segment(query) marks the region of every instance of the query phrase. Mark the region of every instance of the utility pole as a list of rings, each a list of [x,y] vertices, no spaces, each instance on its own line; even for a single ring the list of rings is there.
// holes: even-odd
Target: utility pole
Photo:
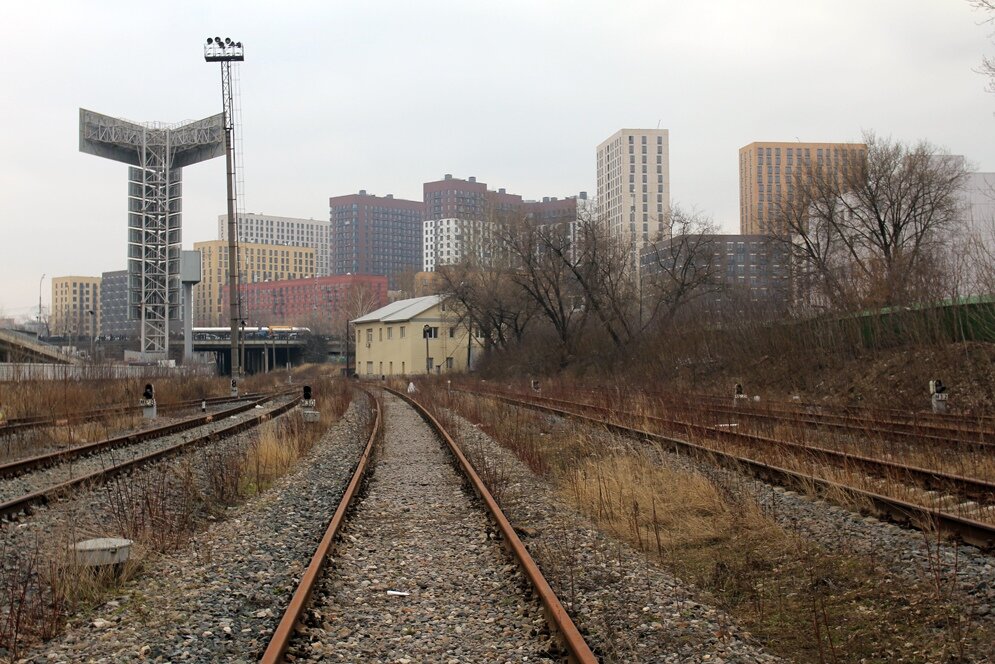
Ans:
[[[41,334],[42,308],[42,287],[43,281],[46,276],[44,272],[40,279],[39,284],[39,294],[38,317],[38,321],[37,336],[39,340],[41,338]]]

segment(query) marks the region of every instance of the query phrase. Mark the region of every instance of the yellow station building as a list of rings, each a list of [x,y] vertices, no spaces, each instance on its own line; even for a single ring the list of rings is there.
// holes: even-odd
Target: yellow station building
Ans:
[[[472,366],[481,349],[480,340],[470,334],[470,325],[459,312],[452,309],[443,296],[431,295],[396,301],[350,322],[355,325],[356,371],[360,377],[378,378],[384,376],[437,374],[463,372]]]

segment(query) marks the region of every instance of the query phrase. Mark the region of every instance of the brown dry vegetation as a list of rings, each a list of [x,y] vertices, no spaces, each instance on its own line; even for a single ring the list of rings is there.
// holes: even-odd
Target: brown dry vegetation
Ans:
[[[228,378],[195,376],[189,377],[146,379],[114,379],[85,381],[69,380],[47,381],[21,381],[13,383],[0,383],[0,402],[8,419],[39,416],[65,416],[106,407],[136,405],[146,383],[153,383],[158,403],[166,403],[226,395],[230,392]],[[284,374],[273,373],[245,377],[239,384],[241,393],[269,391],[281,385]]]
[[[797,394],[804,401],[837,405],[860,405],[869,407],[929,411],[928,381],[940,377],[949,388],[952,412],[995,413],[995,344],[976,342],[962,342],[953,344],[914,346],[863,352],[853,358],[821,359],[813,351],[809,361],[801,366],[784,363],[779,356],[763,355],[748,365],[729,371],[720,366],[696,372],[682,370],[660,387],[702,393],[732,395],[735,382],[741,382],[749,394],[758,394],[767,399],[786,401]]]
[[[440,391],[426,396],[438,414],[451,407],[485,431],[559,489],[560,495],[607,533],[632,545],[715,599],[773,651],[795,661],[852,662],[931,661],[975,661],[988,655],[995,633],[967,622],[959,608],[956,582],[935,568],[921,572],[914,582],[896,578],[873,561],[850,550],[845,540],[832,552],[777,524],[735,475],[721,472],[701,474],[649,447],[570,424],[560,423],[535,413],[487,400]],[[482,472],[499,497],[503,476]],[[937,541],[926,534],[923,546],[930,551]]]

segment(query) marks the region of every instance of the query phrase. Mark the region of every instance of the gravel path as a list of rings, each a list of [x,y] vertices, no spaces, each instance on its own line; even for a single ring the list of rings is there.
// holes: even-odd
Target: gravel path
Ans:
[[[290,651],[300,660],[366,662],[521,662],[547,661],[551,643],[538,601],[526,598],[525,581],[515,563],[492,536],[485,510],[468,496],[441,443],[414,410],[395,397],[386,395],[386,435],[367,493],[348,522],[343,542],[338,545],[334,568],[323,579],[309,616],[310,625]]]
[[[282,397],[263,405],[264,410],[256,408],[227,417],[219,414],[217,419],[208,424],[188,429],[184,431],[124,446],[118,447],[84,457],[71,460],[49,468],[42,469],[12,478],[0,479],[0,503],[12,500],[31,492],[37,491],[90,474],[153,452],[161,450],[224,428],[242,420],[251,418],[262,412],[270,411],[287,402],[290,397]]]
[[[139,577],[126,584],[117,596],[74,622],[64,634],[29,655],[27,662],[119,662],[138,661],[253,662],[260,656],[314,550],[352,472],[355,461],[366,442],[364,433],[368,416],[365,397],[360,397],[326,434],[296,472],[278,481],[271,489],[242,506],[230,508],[226,519],[193,539],[182,551],[150,560]],[[30,521],[28,526],[50,527]]]
[[[524,542],[590,645],[605,663],[664,662],[775,662],[779,659],[763,650],[726,613],[696,600],[697,589],[676,579],[629,546],[604,536],[585,518],[561,501],[546,482],[536,476],[514,455],[452,411],[446,415],[455,423],[455,432],[464,451],[478,470],[487,466],[491,475],[503,478],[502,509],[523,536]]]

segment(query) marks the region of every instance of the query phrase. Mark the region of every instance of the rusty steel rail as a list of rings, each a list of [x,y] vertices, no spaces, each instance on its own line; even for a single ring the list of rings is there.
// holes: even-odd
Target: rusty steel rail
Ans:
[[[856,468],[885,479],[900,476],[926,490],[952,491],[957,495],[991,504],[995,501],[995,483],[986,480],[953,474],[816,446],[806,443],[798,443],[695,423],[653,416],[641,415],[613,408],[555,398],[487,391],[479,391],[478,393],[501,397],[505,396],[565,407],[585,409],[610,417],[650,421],[670,429],[677,429],[707,437],[711,437],[763,448],[777,447],[790,453],[811,456],[837,465],[845,469]]]
[[[990,433],[995,432],[995,415],[964,413],[949,413],[941,414],[928,411],[902,410],[903,409],[850,405],[832,406],[825,404],[798,401],[794,402],[775,400],[769,400],[765,403],[787,410],[808,412],[813,411],[823,414],[844,416],[876,420],[891,419],[911,424],[922,423],[931,423],[943,426],[959,426],[964,425],[981,428]],[[724,397],[708,394],[707,399],[722,401]]]
[[[905,412],[892,409],[857,409],[845,407],[836,410],[824,405],[770,401],[759,404],[748,402],[741,408],[734,408],[728,403],[732,398],[707,395],[676,397],[672,394],[662,394],[658,392],[649,392],[645,395],[671,404],[681,404],[704,410],[716,410],[726,413],[736,412],[752,417],[787,417],[813,426],[818,425],[834,428],[847,428],[864,433],[877,433],[885,435],[914,436],[918,438],[944,442],[954,441],[990,446],[995,443],[995,420],[987,416],[976,416],[911,412]]]
[[[348,510],[363,484],[371,455],[375,446],[383,436],[383,411],[381,401],[365,388],[361,388],[374,404],[375,419],[366,445],[357,463],[355,470],[315,552],[294,593],[259,662],[266,664],[273,664],[283,661],[298,622],[303,616],[314,589],[324,569],[336,537]]]
[[[716,449],[577,412],[507,395],[465,390],[469,393],[500,400],[510,404],[585,422],[627,436],[632,436],[662,445],[674,451],[688,453],[706,461],[716,460],[723,465],[737,470],[745,468],[759,478],[775,483],[804,489],[812,485],[827,495],[835,490],[867,500],[878,514],[886,515],[898,522],[910,524],[917,527],[921,524],[930,524],[946,534],[958,537],[967,543],[982,549],[995,549],[995,526],[972,519],[915,504],[869,491],[844,485],[815,476],[775,466],[752,458],[720,451]]]
[[[794,424],[803,424],[812,428],[824,428],[865,435],[875,435],[883,439],[911,440],[915,443],[924,443],[991,448],[995,446],[995,431],[968,426],[945,425],[923,422],[909,422],[890,419],[875,420],[847,415],[808,412],[801,410],[788,410],[759,407],[751,403],[744,404],[742,408],[734,407],[722,402],[704,403],[695,403],[689,400],[668,400],[671,406],[679,405],[689,409],[724,415],[731,415],[775,423],[788,421]]]
[[[122,435],[45,454],[38,455],[0,464],[0,478],[8,478],[114,448],[130,445],[205,425],[215,420],[219,420],[251,409],[276,397],[268,396],[247,402],[221,412],[198,416],[158,427]]]
[[[178,444],[109,467],[20,497],[0,504],[0,518],[11,517],[23,512],[27,513],[31,507],[42,504],[46,504],[60,496],[68,495],[82,487],[98,484],[114,476],[148,463],[168,458],[196,445],[214,441],[237,434],[290,410],[300,401],[299,397],[270,411],[243,420],[218,430]]]
[[[142,409],[137,405],[127,405],[96,409],[82,413],[62,416],[35,416],[9,419],[6,423],[0,426],[0,437],[32,429],[56,426],[63,426],[73,423],[78,423],[98,420],[116,415],[123,415]],[[178,410],[197,407],[204,401],[208,405],[216,405],[221,403],[236,402],[258,399],[264,395],[260,393],[248,393],[239,397],[214,397],[159,404],[158,409],[162,411]],[[284,392],[276,392],[267,396],[278,396]]]
[[[597,659],[547,581],[503,512],[455,441],[430,412],[416,400],[404,393],[384,387],[389,391],[410,404],[444,441],[485,506],[504,537],[504,541],[515,557],[542,603],[551,628],[565,647],[569,661],[580,663],[597,663]]]

